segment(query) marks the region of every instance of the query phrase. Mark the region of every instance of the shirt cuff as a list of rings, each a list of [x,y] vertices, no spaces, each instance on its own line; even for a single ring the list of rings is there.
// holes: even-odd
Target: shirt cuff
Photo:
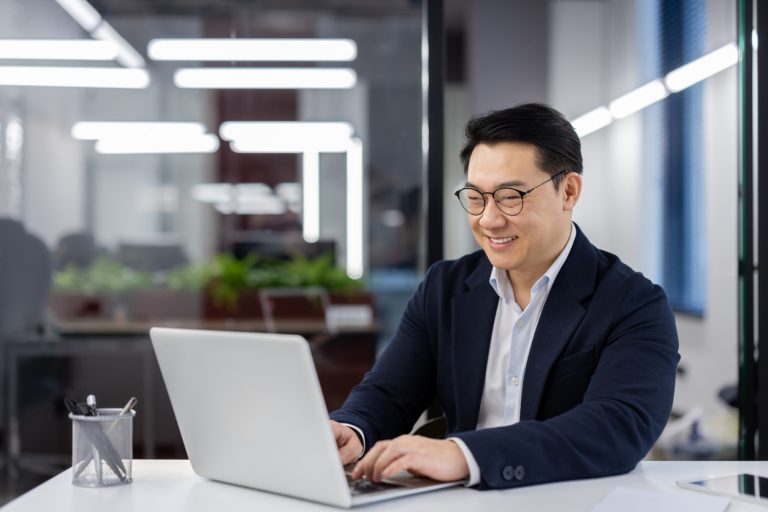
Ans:
[[[464,484],[467,487],[474,486],[480,483],[480,468],[475,458],[464,442],[464,441],[459,438],[453,437],[446,438],[454,442],[461,450],[465,458],[469,471],[469,478],[468,482]]]
[[[358,427],[354,425],[346,423],[340,423],[343,425],[350,427],[357,435],[362,445],[362,450],[359,456],[355,460],[355,462],[361,459],[365,453],[366,449],[366,444],[365,437],[362,430]]]

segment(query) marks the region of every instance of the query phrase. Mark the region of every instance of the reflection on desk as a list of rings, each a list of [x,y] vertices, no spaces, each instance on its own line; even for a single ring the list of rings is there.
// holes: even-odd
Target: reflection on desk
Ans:
[[[134,480],[132,484],[110,488],[93,489],[77,487],[71,484],[71,470],[66,471],[8,504],[2,512],[37,512],[43,510],[54,510],[78,512],[140,512],[275,510],[296,512],[335,510],[330,507],[203,479],[194,474],[188,462],[183,460],[135,460],[133,468]],[[501,491],[480,491],[459,487],[385,502],[361,509],[412,511],[437,510],[441,512],[493,511],[589,511],[617,487],[676,493],[692,493],[675,486],[676,480],[697,478],[706,475],[715,476],[746,472],[768,475],[768,462],[743,461],[683,462],[643,462],[630,474],[613,477],[574,481],[525,487]],[[733,500],[729,511],[765,511],[763,507]]]

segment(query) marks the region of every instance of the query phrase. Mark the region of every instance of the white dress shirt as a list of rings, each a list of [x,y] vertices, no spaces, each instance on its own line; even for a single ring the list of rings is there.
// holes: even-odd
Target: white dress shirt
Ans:
[[[520,406],[526,362],[540,316],[552,286],[571,249],[575,239],[576,231],[572,225],[569,239],[564,249],[548,269],[532,286],[530,302],[524,310],[516,303],[513,290],[506,271],[493,267],[489,282],[499,298],[490,344],[483,390],[476,429],[481,429],[516,424],[520,419]],[[470,474],[467,485],[471,486],[480,483],[480,472],[478,464],[464,442],[457,438],[449,438],[460,447],[466,459]]]

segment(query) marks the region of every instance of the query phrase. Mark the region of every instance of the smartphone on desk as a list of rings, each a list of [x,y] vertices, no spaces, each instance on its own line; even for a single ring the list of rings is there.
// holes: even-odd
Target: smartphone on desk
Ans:
[[[749,502],[768,506],[768,477],[754,474],[743,473],[739,474],[717,477],[711,477],[694,480],[677,481],[677,485],[683,488],[695,490],[728,497]]]

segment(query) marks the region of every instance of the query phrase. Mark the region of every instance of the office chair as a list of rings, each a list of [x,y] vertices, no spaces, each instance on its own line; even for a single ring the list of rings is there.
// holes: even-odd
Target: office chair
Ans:
[[[41,333],[44,322],[47,298],[51,282],[51,257],[47,248],[40,239],[26,231],[20,222],[7,218],[0,218],[0,343],[6,343],[19,336],[37,335]],[[0,362],[0,412],[0,430],[5,431],[8,427],[6,394],[6,362],[4,356]],[[48,385],[50,376],[41,370],[34,380],[35,387]],[[3,349],[0,354],[5,354]]]

